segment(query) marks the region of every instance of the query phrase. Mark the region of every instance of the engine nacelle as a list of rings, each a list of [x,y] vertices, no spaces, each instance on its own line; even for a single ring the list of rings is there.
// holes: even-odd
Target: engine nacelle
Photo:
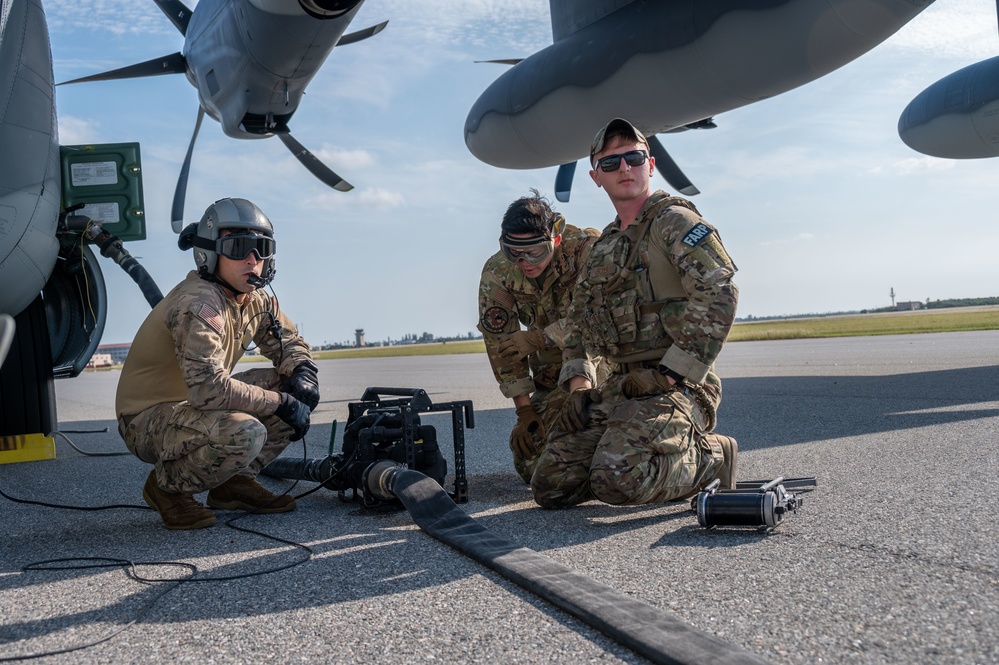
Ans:
[[[358,6],[364,0],[250,0],[251,4],[261,10],[271,14],[299,15],[303,12],[311,16],[322,20],[340,17]]]
[[[986,158],[999,156],[999,56],[963,68],[947,76],[928,87],[913,99],[901,114],[898,125],[898,133],[903,142],[915,151],[931,156],[954,159]]]

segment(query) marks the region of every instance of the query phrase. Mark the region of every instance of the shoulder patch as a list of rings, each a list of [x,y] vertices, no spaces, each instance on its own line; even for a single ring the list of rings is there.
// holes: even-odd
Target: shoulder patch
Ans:
[[[219,334],[223,334],[223,317],[210,303],[202,303],[198,312],[198,316],[208,325]]]
[[[696,247],[700,242],[713,233],[713,229],[709,228],[705,223],[697,223],[686,235],[681,242],[691,247]]]
[[[481,323],[484,329],[489,332],[495,334],[500,334],[505,330],[506,326],[510,319],[510,315],[508,311],[501,307],[496,306],[486,309],[481,318]]]

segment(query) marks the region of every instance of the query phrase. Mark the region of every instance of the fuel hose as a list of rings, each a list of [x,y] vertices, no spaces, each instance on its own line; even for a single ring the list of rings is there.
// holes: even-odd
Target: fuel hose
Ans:
[[[766,661],[743,649],[693,627],[670,614],[566,567],[543,555],[491,533],[457,506],[439,484],[421,473],[389,464],[375,466],[366,477],[367,486],[375,493],[392,494],[402,502],[418,526],[428,534],[580,620],[619,643],[653,662],[674,665],[726,664],[737,665],[763,665]]]

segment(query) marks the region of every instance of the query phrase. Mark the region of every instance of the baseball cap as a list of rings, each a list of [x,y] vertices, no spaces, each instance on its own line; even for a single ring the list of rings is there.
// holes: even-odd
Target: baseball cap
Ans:
[[[645,144],[647,150],[650,147],[645,136],[629,122],[622,118],[614,118],[598,131],[591,145],[590,154],[590,162],[592,166],[593,156],[603,150],[606,136],[611,135],[622,134],[631,138],[634,138],[637,143]]]

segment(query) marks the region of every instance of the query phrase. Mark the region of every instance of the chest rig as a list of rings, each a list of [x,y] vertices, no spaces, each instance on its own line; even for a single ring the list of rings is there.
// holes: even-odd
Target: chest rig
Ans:
[[[605,236],[592,247],[584,277],[578,285],[573,306],[577,312],[584,343],[588,347],[618,363],[625,363],[659,359],[674,341],[668,330],[673,322],[672,309],[679,317],[686,306],[687,296],[676,268],[666,255],[666,248],[649,237],[652,223],[669,206],[683,206],[697,213],[695,206],[687,200],[661,193],[652,195],[661,197],[649,206],[634,229]]]

